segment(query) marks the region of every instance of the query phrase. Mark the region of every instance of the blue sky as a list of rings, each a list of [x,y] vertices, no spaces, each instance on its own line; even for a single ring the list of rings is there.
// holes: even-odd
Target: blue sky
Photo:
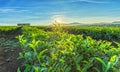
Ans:
[[[34,25],[47,25],[52,23],[53,19],[57,17],[64,18],[65,21],[68,22],[75,22],[86,23],[90,23],[107,22],[120,21],[120,0],[0,0],[0,25],[16,25],[18,23],[30,23]]]

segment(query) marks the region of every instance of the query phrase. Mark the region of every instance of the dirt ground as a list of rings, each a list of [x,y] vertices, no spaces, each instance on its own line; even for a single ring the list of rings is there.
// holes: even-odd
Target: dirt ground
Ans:
[[[21,33],[20,30],[21,29],[16,29],[18,30],[14,30],[9,32],[6,33],[6,35],[4,31],[3,34],[0,34],[0,72],[17,72],[17,68],[20,67],[21,67],[23,60],[19,60],[17,59],[19,55],[19,51],[20,52],[23,50],[19,47],[21,46],[17,46],[19,45],[15,43],[19,42],[18,41],[15,37],[19,35]]]
[[[9,49],[11,48],[7,49],[4,47],[0,47],[0,72],[16,72],[17,70],[17,68],[21,66],[22,60],[17,60],[17,58],[19,54],[19,52],[22,50],[19,48],[13,48]]]

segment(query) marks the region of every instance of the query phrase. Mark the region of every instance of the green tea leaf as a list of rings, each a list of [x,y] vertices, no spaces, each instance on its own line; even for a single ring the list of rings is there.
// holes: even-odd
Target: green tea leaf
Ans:
[[[46,49],[41,51],[40,52],[38,55],[39,59],[42,58],[43,54],[48,50]]]
[[[21,72],[20,67],[19,69],[18,67],[17,72]]]
[[[107,67],[106,63],[100,58],[98,57],[94,58],[101,63],[104,68],[108,68]]]

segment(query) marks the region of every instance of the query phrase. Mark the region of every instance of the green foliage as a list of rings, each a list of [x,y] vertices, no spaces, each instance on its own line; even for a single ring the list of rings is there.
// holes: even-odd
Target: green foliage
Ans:
[[[117,70],[117,64],[119,63],[118,59],[120,58],[119,51],[120,53],[120,47],[116,48],[115,47],[111,45],[111,42],[99,40],[100,41],[95,40],[90,37],[89,36],[85,38],[81,35],[77,35],[69,34],[65,32],[62,30],[63,28],[59,26],[56,28],[52,30],[54,31],[50,32],[46,32],[35,27],[22,27],[23,33],[24,34],[17,37],[24,51],[21,53],[19,59],[24,58],[25,60],[24,64],[23,62],[23,67],[25,67],[24,72],[111,72],[111,71],[113,72]]]
[[[105,61],[98,57],[94,58],[102,64],[102,72],[109,72],[107,71],[111,69],[109,68],[114,68],[114,64],[115,66],[118,61],[118,57],[115,55],[111,57],[109,62],[107,63],[105,63]]]
[[[17,72],[21,72],[19,67],[17,70]]]
[[[104,40],[113,41],[111,42],[116,41],[120,41],[120,28],[118,27],[113,27],[109,26],[111,27],[101,26],[66,26],[62,28],[63,30],[69,32],[67,33],[76,34],[78,35],[79,34],[83,35],[83,37],[88,36],[92,37],[94,39],[101,40],[99,39]],[[42,29],[46,31],[51,31],[52,29],[52,27],[38,27],[36,28]]]

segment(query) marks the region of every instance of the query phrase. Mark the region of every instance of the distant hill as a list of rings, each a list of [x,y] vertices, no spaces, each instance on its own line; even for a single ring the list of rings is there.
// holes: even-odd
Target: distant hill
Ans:
[[[76,22],[65,24],[63,25],[72,26],[120,26],[120,21],[115,21],[110,23],[104,22],[97,23],[89,24],[88,24]]]
[[[111,23],[113,24],[120,24],[120,21],[115,21],[113,22]]]
[[[76,26],[87,25],[87,24],[76,22],[72,22],[74,23],[69,23],[64,25],[72,26]]]

